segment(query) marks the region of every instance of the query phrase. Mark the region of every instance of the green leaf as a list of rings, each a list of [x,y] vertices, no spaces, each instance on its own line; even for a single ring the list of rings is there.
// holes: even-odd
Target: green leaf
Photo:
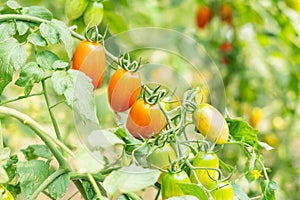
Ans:
[[[48,41],[52,44],[58,44],[59,42],[60,36],[58,32],[51,24],[43,23],[42,23],[39,28],[40,28],[41,35],[45,38],[49,40]]]
[[[13,73],[15,70],[14,66],[12,64],[11,66],[10,57],[11,49],[14,49],[18,44],[17,40],[13,38],[11,38],[0,43],[0,93],[1,95],[4,89],[12,80]]]
[[[63,69],[68,67],[69,65],[69,63],[67,62],[65,62],[61,60],[56,60],[52,65],[52,69],[56,70],[57,69]]]
[[[35,159],[39,157],[44,158],[48,160],[51,160],[53,155],[52,154],[50,150],[46,145],[34,144],[29,146],[25,149],[23,149],[21,150],[23,154],[24,154],[26,159],[29,160]]]
[[[128,167],[122,167],[121,169],[114,171],[107,177],[103,183],[104,188],[111,194],[115,194],[117,192],[126,193],[138,191],[146,188],[154,184],[158,179],[160,175],[160,171],[156,170],[148,169],[138,166],[134,165],[132,165]]]
[[[0,184],[3,184],[8,182],[9,181],[9,177],[5,169],[0,165]]]
[[[56,71],[52,76],[52,82],[54,90],[58,95],[64,95],[66,99],[67,104],[73,107],[74,110],[86,119],[90,120],[98,125],[98,120],[96,116],[93,93],[93,86],[90,78],[83,73],[77,70],[71,70],[65,71]],[[74,91],[76,87],[76,92]]]
[[[66,193],[68,189],[69,183],[70,177],[69,179],[69,174],[63,174],[57,178],[51,183],[48,186],[48,190],[51,197],[55,199],[59,199],[63,197]]]
[[[204,190],[199,186],[195,184],[179,183],[177,183],[177,184],[185,195],[191,195],[197,197],[199,199],[204,200],[208,200],[208,198]]]
[[[16,27],[14,22],[4,22],[0,24],[0,42],[6,40],[10,38],[14,35],[16,34]]]
[[[38,52],[36,55],[36,59],[37,63],[41,68],[46,69],[50,69],[48,70],[52,69],[52,65],[53,65],[55,61],[59,60],[59,57],[57,55],[50,51],[46,50],[45,50],[41,52]]]
[[[247,122],[242,121],[238,119],[234,119],[226,118],[226,120],[229,125],[229,129],[230,133],[236,141],[241,141],[246,143],[254,147],[257,143],[258,142],[257,135],[257,130],[253,129]]]
[[[34,33],[31,33],[27,38],[28,42],[32,43],[33,45],[42,46],[47,46],[47,42],[43,37],[38,34]]]
[[[37,6],[32,6],[28,7],[24,7],[21,12],[24,15],[28,15],[32,16],[37,17],[48,20],[51,20],[53,17],[52,13],[47,9],[45,7]]]
[[[21,35],[22,36],[23,35],[28,31],[29,27],[29,26],[26,22],[18,21],[16,23],[18,32],[20,36]]]
[[[38,66],[35,62],[28,62],[21,70],[20,76],[19,78],[16,82],[15,84],[21,87],[25,87],[25,91],[24,92],[25,96],[29,95],[31,91],[34,84],[34,83],[38,83],[44,78],[45,74],[44,70]]]
[[[104,162],[105,161],[96,159],[94,155],[93,157],[92,154],[86,150],[83,146],[79,146],[79,147],[75,155],[75,160],[77,171],[80,173],[96,173],[100,171],[104,166]],[[99,155],[96,156],[99,157]]]
[[[275,190],[279,189],[278,188],[278,187],[277,183],[271,180],[263,180],[263,182],[262,180],[260,184],[263,194],[263,200],[275,200]]]
[[[20,4],[13,0],[10,0],[6,2],[6,5],[10,8],[14,10],[22,8],[22,6]]]
[[[72,59],[73,55],[73,38],[69,29],[67,25],[61,21],[54,19],[51,22],[52,25],[56,30],[59,34],[60,38],[60,40],[64,43],[66,52],[67,52],[70,61]]]
[[[180,196],[168,198],[167,200],[201,200],[203,199],[199,199],[194,196],[188,195],[184,195],[186,196]]]
[[[240,186],[234,183],[232,183],[232,186],[235,198],[237,198],[237,200],[250,200],[250,199]]]
[[[34,192],[44,181],[48,176],[48,174],[49,164],[44,162],[40,160],[30,160],[32,161],[23,162],[19,162],[17,168],[17,172],[20,178],[20,184],[22,192],[22,193],[26,199],[30,198],[30,197]]]
[[[26,51],[25,47],[19,44],[10,50],[10,51],[8,55],[8,60],[9,58],[10,64],[15,68],[13,69],[18,70],[22,67],[23,67],[26,62],[26,56],[27,58]]]

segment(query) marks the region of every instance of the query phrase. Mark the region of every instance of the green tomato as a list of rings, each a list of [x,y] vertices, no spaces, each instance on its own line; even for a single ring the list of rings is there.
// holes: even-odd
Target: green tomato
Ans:
[[[89,4],[84,14],[84,21],[86,25],[92,26],[96,26],[100,24],[103,18],[103,4],[96,1],[89,3]]]
[[[162,200],[167,199],[171,197],[178,196],[184,196],[184,194],[181,190],[177,183],[191,183],[189,178],[185,171],[179,171],[181,172],[173,173],[167,173],[163,174],[162,179],[162,185],[161,189],[162,193]]]
[[[232,187],[232,185],[227,182],[221,182],[223,183],[218,183],[217,186],[218,189],[215,190],[211,192],[212,196],[214,200],[234,200],[234,195]]]
[[[216,154],[214,153],[210,153],[198,152],[196,156],[194,157],[193,164],[194,167],[215,168],[219,168],[219,160]],[[200,181],[202,185],[206,187],[207,189],[211,189],[215,188],[216,182],[215,180],[218,179],[218,173],[216,170],[212,170],[198,169],[199,170],[195,170],[195,172],[199,181]],[[197,182],[196,177],[195,177],[193,172],[191,170],[190,174],[190,178],[192,182],[197,184]]]
[[[14,200],[14,198],[12,194],[2,186],[0,186],[0,199],[3,200]]]
[[[195,126],[199,130],[202,135],[206,137],[209,141],[214,142],[218,144],[224,144],[227,142],[229,135],[229,130],[228,125],[225,120],[221,113],[215,108],[209,104],[203,103],[198,106],[195,110],[193,114],[193,118]]]
[[[79,18],[83,13],[87,7],[89,2],[88,0],[66,0],[65,7],[65,13],[68,18],[68,19],[73,20]]]
[[[154,151],[149,155],[147,157],[147,162],[149,167],[152,168],[158,168],[167,169],[170,167],[169,158],[171,162],[172,161],[176,160],[177,157],[175,152],[173,148],[167,143],[162,147],[160,148],[155,147]]]

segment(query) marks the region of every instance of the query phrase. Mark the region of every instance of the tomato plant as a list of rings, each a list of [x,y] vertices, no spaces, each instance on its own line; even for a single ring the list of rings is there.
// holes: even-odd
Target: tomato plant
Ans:
[[[223,144],[227,142],[229,134],[229,131],[228,126],[224,118],[218,110],[212,106],[208,104],[200,104],[195,110],[193,114],[193,119],[196,127],[200,132],[202,134],[210,141],[215,142],[218,144]]]
[[[73,63],[72,68],[81,71],[91,78],[94,86],[94,89],[97,89],[103,80],[104,76],[106,62],[105,53],[103,47],[100,43],[84,40],[79,43],[75,51],[73,58]]]
[[[190,183],[190,180],[188,176],[185,171],[179,171],[181,172],[173,173],[167,173],[163,174],[162,181],[162,197],[163,199],[167,199],[171,197],[178,196],[183,196],[184,194],[181,190],[179,186],[176,184],[181,183]]]
[[[198,27],[202,29],[205,28],[205,27],[210,21],[212,17],[212,12],[210,8],[206,6],[200,6],[197,11],[196,16],[196,23]]]
[[[155,135],[156,134],[164,128],[165,128],[166,124],[166,119],[158,104],[156,104],[152,105],[144,101],[144,99],[140,99],[135,102],[130,110],[128,118],[126,122],[126,127],[131,134],[135,137],[137,138],[141,138],[142,137],[147,138],[151,135]]]

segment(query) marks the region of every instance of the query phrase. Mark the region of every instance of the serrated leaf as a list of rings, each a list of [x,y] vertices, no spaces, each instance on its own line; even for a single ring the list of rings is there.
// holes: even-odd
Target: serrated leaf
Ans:
[[[34,84],[34,83],[38,83],[44,78],[45,74],[44,70],[37,65],[38,64],[34,62],[30,62],[26,64],[21,70],[19,78],[16,82],[15,84],[21,87],[25,87],[25,91],[24,92],[25,96],[29,95],[31,91]]]
[[[93,86],[90,78],[83,73],[77,70],[71,70],[65,71],[58,71],[52,74],[52,82],[54,90],[58,95],[64,95],[66,99],[67,104],[73,107],[74,110],[83,117],[97,124],[98,124],[98,120],[96,116],[96,112],[94,103],[93,92]]]
[[[271,180],[263,180],[263,182],[262,180],[260,184],[263,194],[263,199],[261,200],[275,200],[275,190],[279,189],[278,188],[278,187],[277,183]]]
[[[160,175],[160,171],[157,170],[147,169],[140,166],[132,165],[128,167],[122,167],[121,169],[114,171],[108,176],[106,178],[103,183],[104,188],[111,194],[115,194],[117,192],[126,193],[138,191],[146,188],[154,184],[158,179]]]
[[[59,42],[60,36],[58,32],[54,27],[49,24],[45,23],[42,23],[40,26],[40,30],[41,34],[44,38],[48,39],[51,44],[58,44]]]
[[[204,200],[208,200],[208,198],[204,190],[199,186],[195,184],[179,183],[176,184],[180,187],[180,188],[182,192],[186,195],[191,195],[197,197],[199,199]]]
[[[269,151],[275,149],[273,147],[268,144],[264,142],[258,141],[258,144],[266,150]]]
[[[18,21],[16,22],[17,28],[17,30],[20,36],[21,35],[22,36],[23,35],[28,31],[29,27],[29,26],[26,22]]]
[[[234,119],[226,118],[226,120],[229,125],[229,129],[230,133],[236,141],[242,141],[254,147],[257,143],[258,142],[257,135],[257,130],[253,129],[247,122],[242,121],[238,119]]]
[[[48,20],[51,20],[53,17],[52,13],[47,9],[45,7],[37,6],[32,6],[28,7],[24,7],[21,12],[24,15],[28,15],[32,16],[37,17]]]
[[[46,145],[34,144],[29,146],[25,149],[23,149],[21,150],[23,154],[24,154],[26,159],[29,160],[35,159],[39,157],[44,158],[48,160],[51,160],[53,155],[52,154],[50,150]]]
[[[186,196],[180,196],[168,198],[167,200],[201,200],[203,199],[199,199],[194,196],[188,195],[184,195]]]
[[[52,66],[55,61],[59,60],[59,57],[55,54],[52,52],[48,50],[43,50],[45,51],[39,52],[36,54],[36,59],[37,63],[41,68],[46,69],[50,69],[48,70],[52,69]]]
[[[235,198],[237,198],[237,200],[250,200],[250,199],[240,186],[234,183],[232,183],[232,187],[234,194]]]
[[[69,174],[63,174],[57,178],[51,183],[48,186],[48,190],[51,197],[55,199],[59,199],[63,197],[66,193],[68,189],[69,183],[70,177],[69,179]]]
[[[26,51],[25,47],[18,44],[18,45],[11,49],[8,55],[8,58],[10,62],[11,63],[9,64],[13,66],[15,70],[18,70],[23,67],[26,62],[27,54],[26,56]]]
[[[0,184],[3,184],[8,182],[9,180],[9,178],[5,169],[0,165]]]
[[[27,38],[28,42],[32,43],[33,45],[42,46],[47,46],[47,42],[43,37],[38,34],[34,33],[31,33]]]
[[[94,156],[83,147],[81,146],[80,145],[75,155],[75,160],[77,171],[80,173],[96,173],[100,171],[104,166],[104,162],[105,161],[96,159],[95,156]]]
[[[70,31],[67,25],[61,21],[54,19],[51,22],[52,25],[56,30],[59,34],[60,37],[59,37],[62,42],[64,43],[66,52],[67,52],[70,61],[72,59],[73,53],[73,39]]]
[[[14,10],[15,10],[23,7],[20,5],[20,4],[13,0],[8,0],[10,1],[7,1],[6,5],[10,8]]]
[[[52,69],[56,70],[57,69],[63,69],[68,67],[69,65],[69,63],[67,62],[65,62],[61,60],[56,60],[52,65]]]
[[[15,23],[13,22],[4,22],[0,24],[0,42],[6,40],[16,34],[16,30]]]
[[[30,198],[30,197],[34,192],[44,181],[48,176],[48,174],[49,164],[44,162],[40,160],[30,160],[32,161],[23,162],[19,162],[17,168],[17,172],[20,178],[21,179],[19,179],[22,192],[22,193],[26,199]]]
[[[13,73],[15,70],[14,66],[10,64],[10,58],[9,56],[11,51],[9,51],[15,47],[15,46],[19,45],[16,39],[12,38],[11,38],[0,43],[0,93],[1,95],[4,89],[12,80]]]

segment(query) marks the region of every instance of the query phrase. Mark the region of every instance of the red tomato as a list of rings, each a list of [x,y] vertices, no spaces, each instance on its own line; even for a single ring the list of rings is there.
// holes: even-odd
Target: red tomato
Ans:
[[[231,25],[232,23],[232,9],[230,5],[225,4],[221,6],[220,11],[220,17],[222,21],[226,22],[226,23]]]
[[[203,28],[208,24],[211,19],[212,15],[211,9],[209,7],[205,6],[200,6],[198,10],[197,9],[196,18],[196,22],[198,27],[202,29]]]
[[[106,62],[105,54],[103,46],[100,43],[96,42],[92,42],[85,40],[79,43],[75,51],[73,58],[73,64],[72,68],[81,71],[91,78],[94,86],[94,89],[98,88],[102,81],[104,77]]]
[[[156,104],[152,105],[147,103],[142,99],[140,99],[134,103],[130,111],[129,115],[127,119],[126,126],[128,130],[134,137],[139,138],[143,137],[146,138],[153,134],[155,134],[162,130],[166,125],[166,119],[163,113],[160,109],[158,104]]]
[[[127,71],[122,68],[119,68],[113,75],[110,80],[108,87],[108,96],[110,105],[112,109],[116,112],[123,112],[129,109],[137,99],[141,90],[141,80],[139,75],[135,72],[131,72]]]

